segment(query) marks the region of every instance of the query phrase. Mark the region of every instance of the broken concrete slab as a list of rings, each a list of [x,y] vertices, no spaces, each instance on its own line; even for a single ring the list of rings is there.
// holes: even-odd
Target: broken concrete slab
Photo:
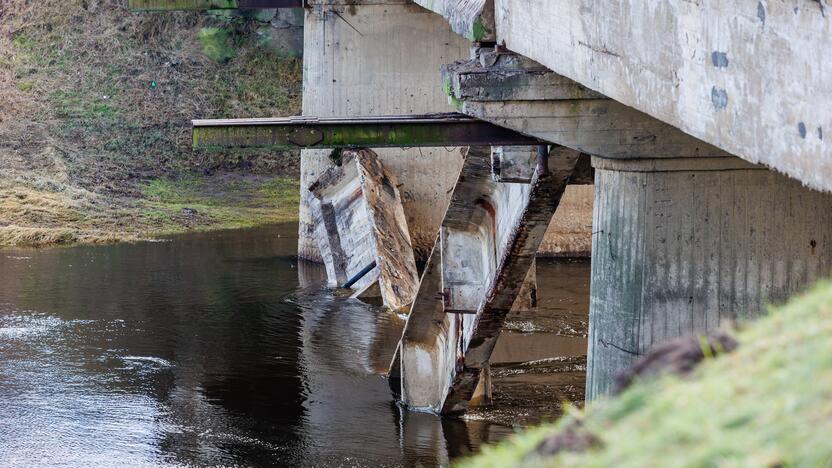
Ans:
[[[363,294],[376,282],[384,305],[396,310],[403,309],[411,304],[418,288],[418,276],[410,237],[395,176],[383,167],[377,155],[372,150],[349,150],[341,153],[343,165],[331,167],[308,189],[314,196],[312,208],[318,246],[322,254],[331,286],[344,286]]]

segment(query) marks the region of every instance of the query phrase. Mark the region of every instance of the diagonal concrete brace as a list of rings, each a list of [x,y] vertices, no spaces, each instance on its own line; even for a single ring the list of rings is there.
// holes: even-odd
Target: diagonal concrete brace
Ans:
[[[453,413],[465,410],[477,386],[483,365],[487,365],[500,334],[505,320],[520,291],[553,215],[559,204],[569,180],[574,172],[580,153],[570,149],[560,147],[549,153],[548,164],[539,166],[533,179],[527,205],[514,229],[496,275],[488,290],[485,301],[480,307],[471,333],[467,340],[463,368],[453,374],[448,394],[442,407],[441,413]]]
[[[558,147],[551,154],[547,163],[536,170],[530,185],[516,184],[508,190],[489,182],[488,156],[475,150],[468,157],[456,187],[442,229],[464,229],[464,224],[473,222],[469,211],[475,210],[471,198],[486,192],[496,197],[523,194],[518,203],[502,206],[508,210],[499,211],[494,223],[508,229],[507,235],[500,236],[495,250],[499,255],[483,289],[474,315],[447,312],[444,302],[446,291],[443,287],[443,269],[454,264],[442,256],[460,258],[438,240],[422,278],[419,292],[412,308],[397,355],[391,366],[391,385],[401,379],[402,401],[410,407],[437,412],[463,411],[477,384],[480,369],[487,363],[505,318],[517,297],[551,219],[559,203],[579,156],[578,152]]]

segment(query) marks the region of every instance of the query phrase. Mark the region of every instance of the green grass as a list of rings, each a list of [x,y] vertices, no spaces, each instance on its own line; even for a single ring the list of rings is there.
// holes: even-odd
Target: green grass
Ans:
[[[283,57],[265,45],[257,32],[264,24],[251,18],[231,16],[223,18],[196,12],[162,14],[129,12],[124,0],[102,0],[90,3],[84,0],[3,0],[0,28],[9,34],[0,34],[0,103],[4,113],[0,126],[0,245],[44,246],[58,243],[107,242],[148,238],[162,233],[250,226],[296,219],[297,189],[299,153],[249,150],[210,153],[192,150],[190,119],[264,117],[300,114],[301,60]],[[3,193],[29,194],[25,200],[3,197]]]
[[[691,466],[783,466],[832,467],[832,445],[828,436],[832,433],[832,282],[823,282],[808,293],[772,310],[769,316],[751,325],[739,334],[740,348],[733,353],[709,360],[690,378],[665,377],[658,380],[640,382],[616,398],[591,404],[585,412],[574,410],[558,423],[525,432],[500,445],[486,448],[480,456],[460,463],[464,467],[558,466],[602,467]],[[575,419],[583,419],[583,426],[602,441],[601,447],[582,454],[564,453],[543,461],[534,453],[541,440]]]
[[[189,176],[176,179],[159,179],[151,181],[143,186],[143,216],[157,227],[154,233],[161,235],[193,230],[245,228],[268,224],[296,221],[299,201],[299,187],[297,179],[289,177],[233,177],[227,175],[220,177],[203,177]]]
[[[113,104],[112,98],[114,93],[106,94],[102,93],[100,97],[96,97],[90,96],[90,93],[83,93],[76,91],[70,91],[58,90],[53,92],[51,98],[58,118],[71,119],[91,120],[95,119],[108,120],[113,120],[117,117],[118,111],[117,106]]]
[[[198,34],[198,38],[203,48],[203,53],[216,62],[224,63],[234,58],[237,54],[233,43],[232,32],[225,28],[211,27],[201,28]]]

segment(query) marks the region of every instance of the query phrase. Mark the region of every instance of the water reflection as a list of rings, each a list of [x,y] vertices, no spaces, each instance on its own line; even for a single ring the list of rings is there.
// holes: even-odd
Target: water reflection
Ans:
[[[569,385],[552,386],[550,377],[582,379],[580,361],[559,374],[551,371],[564,364],[536,360],[556,352],[581,356],[581,320],[569,322],[576,333],[570,336],[546,315],[513,317],[500,349],[496,396],[505,403],[464,420],[441,419],[433,415],[403,412],[393,401],[383,377],[404,323],[402,317],[321,289],[323,273],[318,265],[298,263],[293,254],[296,246],[295,225],[267,229],[184,236],[171,242],[33,251],[0,250],[0,443],[0,464],[7,466],[236,466],[321,465],[356,466],[446,464],[512,432],[511,424],[537,420],[548,411],[556,413],[560,397],[542,405],[523,389],[526,382],[557,393]],[[582,308],[556,299],[547,307]],[[518,340],[532,338],[540,343],[524,347]]]

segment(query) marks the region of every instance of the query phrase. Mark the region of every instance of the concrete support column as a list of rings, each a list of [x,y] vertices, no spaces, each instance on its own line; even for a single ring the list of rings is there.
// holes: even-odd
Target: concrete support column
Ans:
[[[305,26],[303,114],[313,116],[370,116],[404,114],[420,114],[452,111],[442,90],[440,66],[469,55],[470,43],[454,33],[442,18],[418,6],[399,0],[336,0],[326,5],[314,4],[306,10]],[[376,149],[385,168],[391,170],[398,180],[404,209],[417,258],[425,259],[431,250],[454,184],[462,164],[461,154],[457,148],[416,148],[412,149]],[[331,151],[304,150],[302,162],[299,253],[301,257],[321,261],[312,228],[308,188],[332,162],[328,157]]]
[[[656,344],[681,335],[712,330],[728,322],[761,315],[767,303],[783,301],[832,271],[832,196],[805,188],[799,182],[736,158],[690,158],[655,160],[616,160],[592,158],[596,171],[587,396],[591,400],[609,392],[615,375]]]

